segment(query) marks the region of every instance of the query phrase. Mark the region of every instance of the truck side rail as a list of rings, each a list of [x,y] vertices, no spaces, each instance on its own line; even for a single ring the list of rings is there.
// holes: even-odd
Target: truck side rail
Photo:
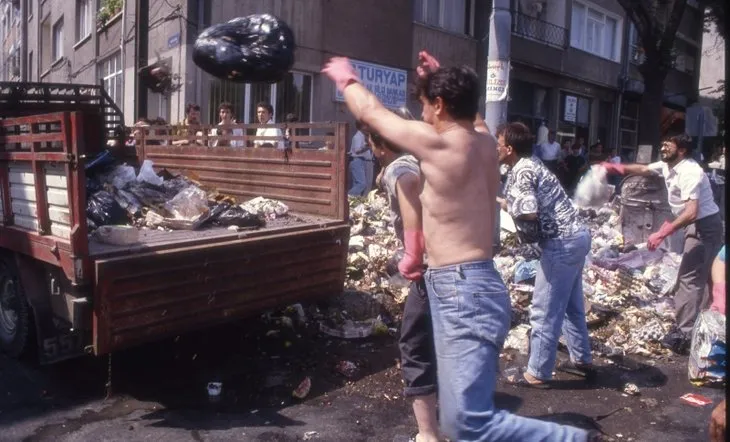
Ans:
[[[296,123],[288,125],[291,132],[288,145],[290,149],[282,150],[271,147],[253,147],[252,142],[256,140],[278,143],[282,138],[250,135],[259,127],[279,127],[283,132],[287,125],[264,125],[259,124],[220,126],[203,125],[186,128],[184,133],[174,126],[151,126],[138,132],[136,140],[138,161],[151,160],[157,170],[164,169],[179,171],[196,178],[203,184],[243,201],[260,196],[281,201],[288,205],[292,211],[327,217],[344,221],[348,220],[347,188],[346,137],[347,123]],[[230,130],[244,135],[213,136],[213,128]],[[237,147],[210,147],[218,139],[224,139]],[[175,145],[184,140],[190,143],[186,145]]]
[[[83,168],[77,164],[86,151],[84,138],[85,114],[77,112],[57,113],[4,119],[0,121],[0,247],[26,255],[61,268],[73,284],[82,284],[89,271],[87,231],[85,208],[85,176]]]

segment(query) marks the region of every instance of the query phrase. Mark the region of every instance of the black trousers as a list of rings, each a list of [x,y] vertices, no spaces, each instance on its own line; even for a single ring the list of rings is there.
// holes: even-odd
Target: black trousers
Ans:
[[[412,282],[404,307],[399,344],[401,355],[401,362],[402,374],[405,385],[404,395],[408,397],[428,395],[437,391],[436,362],[433,340],[433,333],[431,316],[425,281],[421,280]]]

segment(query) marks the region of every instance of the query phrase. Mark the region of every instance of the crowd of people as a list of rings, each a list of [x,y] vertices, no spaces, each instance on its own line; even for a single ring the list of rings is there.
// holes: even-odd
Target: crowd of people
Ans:
[[[521,241],[537,243],[542,251],[532,300],[528,363],[526,368],[506,378],[508,383],[521,388],[551,389],[553,369],[581,377],[588,383],[599,374],[592,360],[584,306],[582,275],[585,259],[591,248],[591,235],[568,197],[581,173],[592,163],[604,168],[612,177],[627,174],[658,174],[664,177],[674,218],[649,237],[647,247],[654,251],[674,231],[684,230],[685,241],[676,295],[677,323],[662,344],[678,353],[686,353],[692,324],[701,310],[724,301],[724,284],[718,281],[713,289],[714,301],[705,291],[712,263],[722,244],[722,225],[708,176],[692,157],[693,145],[685,135],[668,136],[661,145],[661,161],[647,165],[622,164],[613,151],[605,154],[600,144],[587,151],[581,140],[556,146],[555,133],[548,134],[548,141],[536,149],[529,128],[520,122],[501,125],[492,134],[478,113],[479,85],[476,73],[468,67],[443,67],[428,53],[420,52],[415,93],[423,108],[420,122],[404,111],[394,112],[384,107],[361,83],[348,58],[333,57],[322,71],[334,82],[357,121],[358,128],[349,153],[363,160],[351,163],[354,195],[368,190],[368,160],[375,160],[383,170],[375,181],[383,187],[389,201],[395,230],[404,250],[396,258],[401,275],[413,281],[404,307],[400,343],[406,397],[411,397],[418,428],[417,441],[457,440],[462,441],[571,441],[602,440],[601,433],[519,416],[495,408],[493,400],[499,369],[499,357],[510,326],[511,308],[507,289],[493,262],[495,214],[501,207],[513,218]],[[557,362],[557,346],[561,333],[566,338],[569,359]],[[724,434],[724,422],[713,416],[711,431]]]

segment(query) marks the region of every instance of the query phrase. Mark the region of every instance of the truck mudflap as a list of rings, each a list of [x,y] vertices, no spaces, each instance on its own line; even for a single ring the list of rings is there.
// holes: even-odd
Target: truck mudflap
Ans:
[[[314,226],[310,230],[211,244],[175,248],[149,253],[95,261],[96,288],[94,294],[93,345],[95,354],[100,355],[138,344],[161,339],[259,313],[264,310],[302,301],[326,297],[342,292],[345,276],[345,266],[350,226],[344,223],[324,227]]]

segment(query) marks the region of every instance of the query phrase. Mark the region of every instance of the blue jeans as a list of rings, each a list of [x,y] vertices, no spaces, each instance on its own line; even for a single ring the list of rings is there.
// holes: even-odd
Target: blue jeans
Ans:
[[[443,433],[453,441],[585,441],[588,435],[584,430],[514,415],[504,411],[494,409],[493,399],[499,367],[499,355],[510,326],[511,306],[507,290],[493,262],[489,260],[428,269],[425,276],[431,309],[436,353],[441,427]]]
[[[536,277],[531,309],[531,324],[530,353],[527,371],[531,375],[542,380],[550,380],[555,363],[558,343],[561,331],[566,338],[571,361],[580,364],[592,364],[591,351],[585,313],[582,277],[585,259],[590,250],[591,240],[590,234],[586,229],[574,236],[567,238],[545,240],[540,242],[542,254]]]
[[[371,189],[373,178],[373,162],[359,157],[353,157],[349,166],[352,182],[351,189],[347,192],[352,196],[364,196],[368,194]]]

